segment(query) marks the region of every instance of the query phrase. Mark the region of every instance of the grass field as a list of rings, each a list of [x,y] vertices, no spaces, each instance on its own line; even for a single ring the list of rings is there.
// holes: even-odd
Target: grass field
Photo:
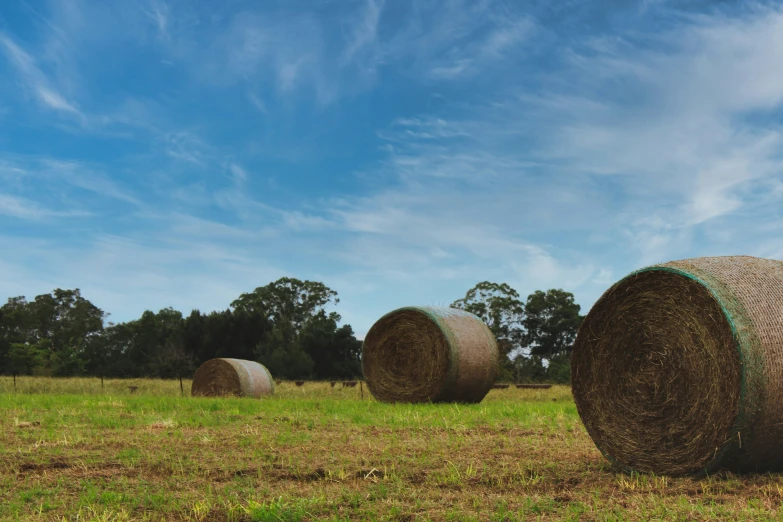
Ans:
[[[19,378],[15,392],[10,378],[0,378],[0,520],[201,520],[206,521],[411,520],[783,520],[783,482],[780,475],[719,475],[700,480],[617,474],[602,458],[582,427],[567,386],[541,390],[494,390],[478,405],[388,405],[360,396],[360,388],[332,388],[326,383],[307,383],[302,389],[289,382],[278,386],[276,397],[262,400],[182,398],[177,381],[105,381],[103,390],[98,379]],[[131,395],[128,385],[139,388]]]

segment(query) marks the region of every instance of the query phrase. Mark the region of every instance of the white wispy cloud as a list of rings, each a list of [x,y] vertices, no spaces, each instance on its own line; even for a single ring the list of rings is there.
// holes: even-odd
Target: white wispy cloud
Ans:
[[[546,109],[538,109],[534,103],[523,104],[520,111],[540,125],[541,121],[558,122],[535,130],[548,138],[538,158],[558,161],[595,174],[618,176],[635,201],[642,194],[657,204],[664,198],[678,203],[667,222],[680,227],[695,226],[735,212],[745,204],[745,192],[751,187],[783,172],[780,153],[781,136],[777,126],[752,121],[754,113],[779,107],[783,97],[783,72],[769,64],[783,62],[783,14],[777,9],[763,9],[737,19],[698,16],[689,26],[653,38],[668,44],[666,52],[638,48],[626,42],[603,43],[598,54],[575,55],[564,75],[578,74],[586,79],[586,89],[559,98],[544,96]],[[626,83],[626,93],[636,97],[630,102],[610,101],[611,84]],[[586,111],[573,111],[575,100],[578,106],[590,108]],[[560,99],[568,102],[557,108]]]
[[[429,74],[434,78],[451,79],[477,73],[487,66],[506,58],[508,54],[534,35],[536,24],[531,18],[524,17],[504,23],[492,29],[485,35],[477,40],[472,40],[464,46],[450,49],[444,56],[435,58],[429,70]]]
[[[144,12],[155,25],[159,36],[165,39],[169,38],[168,30],[169,20],[169,8],[167,4],[163,2],[154,2],[150,4],[149,9],[144,9]]]
[[[181,161],[203,167],[207,165],[210,147],[202,141],[200,137],[189,131],[181,130],[168,132],[159,136],[167,155]]]
[[[240,186],[247,182],[248,178],[247,172],[240,166],[232,163],[229,168],[232,175],[235,183]]]
[[[473,273],[511,280],[523,293],[544,286],[568,287],[589,303],[600,294],[612,274],[619,276],[643,265],[684,257],[757,251],[753,222],[761,215],[779,215],[782,192],[769,190],[783,182],[783,159],[778,126],[758,116],[779,107],[783,98],[783,73],[768,64],[783,62],[783,13],[768,8],[735,20],[719,15],[689,19],[667,34],[645,36],[666,45],[662,51],[639,48],[624,40],[590,42],[589,50],[576,46],[564,53],[565,64],[536,80],[542,94],[506,94],[489,103],[458,107],[458,119],[426,114],[397,119],[378,136],[390,145],[376,175],[366,174],[365,180],[383,180],[384,187],[371,196],[331,200],[321,216],[349,236],[336,241],[362,271],[375,267],[383,280],[422,281],[422,274],[437,274],[436,278]],[[585,78],[581,83],[568,82],[573,77]]]
[[[446,2],[422,3],[412,9],[405,24],[397,31],[380,43],[385,61],[393,61],[404,68],[410,68],[426,78],[449,80],[469,77],[489,67],[505,65],[506,59],[524,55],[522,44],[528,41],[535,33],[537,26],[533,17],[513,9],[504,3],[491,1],[471,2],[458,0]]]
[[[73,186],[95,193],[104,197],[127,202],[137,206],[143,206],[142,201],[134,194],[132,190],[102,173],[94,171],[89,167],[77,162],[47,159],[37,160],[40,165],[41,172],[51,179],[60,179]]]
[[[377,49],[378,27],[382,12],[385,4],[385,0],[365,0],[363,8],[352,25],[351,30],[351,36],[347,40],[346,44],[341,54],[340,63],[343,67],[351,63],[364,51],[370,48],[371,54],[370,59],[374,60],[377,58],[372,50]],[[371,62],[370,67],[375,66]]]
[[[0,46],[10,63],[14,66],[22,80],[26,83],[30,94],[46,107],[53,110],[71,114],[83,120],[84,116],[74,104],[66,99],[51,83],[38,67],[33,57],[19,46],[7,35],[0,33]]]
[[[14,195],[0,193],[0,214],[11,217],[20,219],[37,221],[57,217],[86,217],[91,215],[90,213],[82,210],[57,210],[44,206],[37,202],[30,199]]]

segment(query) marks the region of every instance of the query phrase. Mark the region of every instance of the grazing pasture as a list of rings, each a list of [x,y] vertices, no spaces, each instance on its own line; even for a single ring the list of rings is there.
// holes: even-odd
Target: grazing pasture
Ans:
[[[414,520],[775,520],[782,519],[783,482],[780,475],[740,476],[724,473],[700,479],[618,474],[599,454],[580,422],[568,387],[554,386],[549,389],[493,389],[480,404],[384,404],[371,399],[365,387],[331,386],[330,382],[280,383],[273,398],[254,399],[189,397],[190,383],[185,381],[185,398],[180,395],[179,381],[149,380],[106,380],[102,389],[100,379],[57,379],[20,377],[14,392],[12,378],[0,378],[0,520],[199,520],[203,521]]]

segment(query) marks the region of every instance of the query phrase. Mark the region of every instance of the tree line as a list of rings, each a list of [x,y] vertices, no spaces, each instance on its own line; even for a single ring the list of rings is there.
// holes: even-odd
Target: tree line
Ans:
[[[561,289],[537,290],[522,301],[517,291],[505,283],[499,284],[485,281],[478,284],[468,291],[464,298],[457,300],[449,306],[473,313],[485,322],[495,336],[501,353],[498,381],[570,383],[570,360],[574,341],[579,327],[584,317],[580,313],[581,307],[574,301],[574,295]]]
[[[259,361],[278,379],[349,379],[361,376],[361,341],[357,340],[350,325],[340,325],[341,317],[337,312],[327,310],[340,302],[337,293],[320,282],[282,278],[274,282],[241,295],[225,310],[206,314],[194,309],[187,317],[170,307],[157,312],[145,311],[138,319],[116,324],[108,321],[108,314],[83,297],[79,289],[69,290],[58,289],[29,301],[23,296],[10,298],[0,309],[0,374],[11,375],[183,378],[191,376],[200,364],[217,356]],[[581,317],[571,294],[560,290],[533,293],[524,304],[509,285],[482,282],[450,306],[477,314],[484,320],[496,336],[502,353],[500,375],[501,380],[568,382],[570,347]]]

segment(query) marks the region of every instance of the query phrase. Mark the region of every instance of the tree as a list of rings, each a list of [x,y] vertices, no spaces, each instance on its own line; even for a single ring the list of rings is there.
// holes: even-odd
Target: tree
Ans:
[[[195,366],[215,357],[229,357],[249,360],[257,358],[277,374],[291,378],[353,376],[359,372],[360,342],[356,340],[349,324],[338,328],[339,314],[327,311],[326,306],[339,302],[336,293],[321,283],[283,278],[239,297],[230,309],[205,315],[194,309],[186,320],[179,311],[167,307],[155,313],[147,310],[136,320],[104,326],[105,313],[81,296],[81,291],[56,289],[29,302],[23,297],[10,298],[0,309],[0,373],[39,373],[51,375],[93,375],[103,377],[182,377],[190,373]]]
[[[299,337],[298,343],[300,347],[313,361],[313,377],[317,379],[349,379],[361,374],[361,355],[362,343],[356,339],[350,325],[344,325],[338,329],[336,320],[322,311],[306,323]]]
[[[184,388],[182,379],[184,375],[189,374],[194,371],[195,365],[193,356],[185,351],[183,343],[174,338],[169,338],[166,342],[162,350],[157,353],[156,360],[156,365],[158,372],[158,376],[162,378],[176,377],[179,381],[182,396],[184,394]]]
[[[501,356],[500,361],[500,379],[512,379],[513,364],[509,358],[509,354],[514,350],[522,346],[524,335],[523,323],[524,319],[524,304],[520,301],[518,293],[506,283],[499,284],[485,281],[479,283],[468,291],[464,298],[457,300],[449,306],[472,313],[480,318],[485,322],[496,338]]]
[[[326,307],[331,302],[335,305],[339,303],[336,292],[327,287],[323,283],[284,277],[263,287],[258,287],[251,293],[242,293],[238,299],[231,303],[231,307],[236,311],[259,312],[275,324],[289,322],[294,332],[298,336],[305,323]],[[339,322],[340,317],[335,311],[329,315]]]
[[[314,365],[312,358],[303,351],[296,338],[291,323],[284,321],[274,325],[271,331],[267,332],[262,340],[258,345],[256,351],[256,360],[265,366],[273,376],[290,379],[305,378],[310,376]]]
[[[354,336],[350,326],[337,327],[341,315],[333,311],[327,313],[326,306],[339,304],[338,294],[322,283],[291,278],[282,278],[263,287],[258,287],[251,293],[244,293],[231,304],[235,317],[244,314],[259,314],[273,326],[258,343],[255,354],[256,359],[267,367],[274,375],[289,378],[329,378],[341,376],[354,376],[360,372],[359,357],[362,345]]]
[[[562,353],[552,357],[546,369],[546,379],[548,382],[562,384],[569,384],[571,379],[570,353],[568,354]]]
[[[526,331],[525,338],[525,344],[529,347],[531,355],[537,355],[549,360],[558,355],[570,356],[576,334],[583,318],[580,314],[580,305],[575,303],[573,294],[560,289],[551,289],[545,292],[539,290],[528,296],[525,306],[525,317],[523,323]]]
[[[88,361],[86,352],[82,344],[69,345],[52,352],[49,360],[51,375],[58,376],[77,376],[84,375]]]
[[[523,353],[519,353],[514,359],[515,375],[516,381],[522,383],[539,382],[547,380],[547,367],[544,366],[542,358],[536,355],[527,355]]]
[[[43,365],[46,358],[47,349],[46,348],[47,341],[43,340],[37,344],[21,343],[11,343],[7,356],[7,371],[13,375],[14,388],[16,388],[16,379],[17,375],[28,375],[33,373],[35,369]]]
[[[5,373],[11,373],[9,356],[11,348],[14,343],[22,343],[29,342],[32,338],[30,335],[30,317],[27,307],[27,302],[24,296],[8,298],[7,303],[0,307],[0,372]]]
[[[69,290],[64,290],[57,288],[50,294],[43,294],[38,296],[31,302],[26,304],[31,328],[28,335],[37,341],[41,339],[49,339],[51,343],[51,348],[54,353],[68,346],[77,346],[90,337],[99,334],[103,329],[103,321],[106,314],[90,302],[82,297],[79,289]]]
[[[126,377],[132,374],[127,356],[134,334],[132,325],[129,321],[106,327],[98,342],[92,342],[89,346],[93,355],[88,366],[93,374],[102,377]]]

